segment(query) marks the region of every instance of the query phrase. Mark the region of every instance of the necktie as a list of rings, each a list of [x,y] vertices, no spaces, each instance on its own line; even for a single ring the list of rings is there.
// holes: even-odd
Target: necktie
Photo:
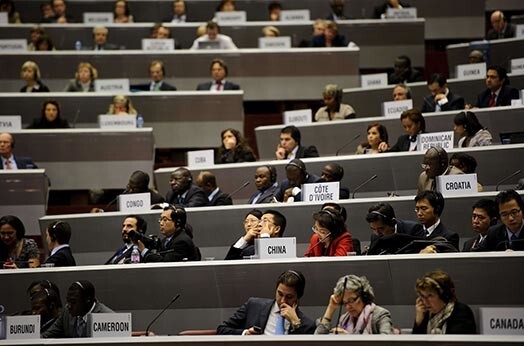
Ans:
[[[84,335],[84,328],[86,323],[85,322],[82,317],[77,317],[76,324],[76,329],[77,337],[83,337]]]
[[[278,335],[284,335],[285,333],[285,319],[280,315],[279,315],[277,320],[275,334]]]
[[[184,199],[181,195],[178,199],[178,204],[184,205]]]
[[[491,96],[489,103],[489,107],[495,107],[495,103],[496,95],[495,93],[492,93]]]
[[[11,163],[10,159],[8,159],[4,162],[6,162],[5,169],[8,170],[12,170],[13,168],[11,164]]]
[[[511,239],[512,243],[513,241],[517,241],[518,239],[516,235],[514,234],[512,234]]]
[[[222,83],[223,82],[219,81],[215,84],[217,84],[216,86],[216,90],[218,91],[222,90]]]
[[[122,254],[126,251],[127,247],[125,246],[123,247],[122,247],[114,257],[112,263],[115,264],[119,261],[118,260]]]

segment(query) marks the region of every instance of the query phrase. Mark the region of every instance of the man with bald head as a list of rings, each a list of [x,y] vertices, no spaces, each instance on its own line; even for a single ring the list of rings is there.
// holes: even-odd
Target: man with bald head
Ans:
[[[35,169],[39,167],[35,164],[30,157],[14,156],[12,151],[15,143],[12,135],[8,133],[0,133],[0,170],[6,170],[29,169]]]
[[[231,197],[227,194],[222,191],[217,185],[216,176],[211,172],[207,171],[203,171],[197,176],[196,184],[206,193],[209,203],[208,205],[211,206],[232,205],[233,203]]]
[[[269,203],[273,202],[274,197],[278,191],[277,174],[275,167],[270,165],[265,165],[257,168],[255,172],[255,184],[258,191],[249,199],[248,204],[254,204]]]
[[[432,147],[426,151],[422,167],[424,170],[419,177],[417,189],[419,193],[427,190],[434,191],[436,190],[436,177],[442,175],[448,175],[465,174],[460,170],[453,166],[448,165],[448,156],[446,151],[440,147]]]
[[[348,188],[341,185],[341,182],[344,175],[344,171],[343,167],[336,163],[327,163],[323,168],[321,174],[321,180],[325,182],[340,182],[339,189],[339,199],[349,199],[350,192]]]
[[[178,204],[187,207],[199,207],[208,205],[208,200],[204,191],[192,182],[192,176],[190,171],[185,168],[181,167],[173,171],[170,178],[171,191],[168,192],[166,196],[166,202],[173,204]]]
[[[494,40],[506,38],[512,38],[516,36],[516,30],[515,25],[508,23],[502,11],[497,10],[492,13],[490,18],[491,22],[492,29],[489,30],[486,39],[489,40]]]

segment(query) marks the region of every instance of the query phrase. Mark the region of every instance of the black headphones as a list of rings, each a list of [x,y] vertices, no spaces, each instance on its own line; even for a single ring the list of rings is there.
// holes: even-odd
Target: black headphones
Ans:
[[[56,221],[50,226],[52,227],[48,227],[48,233],[51,240],[51,241],[55,242],[56,240],[56,238],[57,226],[61,224],[63,222],[59,220],[57,221]]]
[[[276,168],[274,166],[268,165],[266,165],[262,167],[266,167],[269,170],[270,174],[270,180],[272,183],[276,182],[277,176]]]
[[[372,214],[377,215],[380,220],[381,221],[385,224],[389,226],[394,227],[396,224],[396,219],[394,218],[392,218],[378,211],[374,210],[375,211],[372,211],[368,214]]]
[[[449,302],[451,298],[448,293],[445,292],[440,283],[440,282],[433,278],[428,276],[426,276],[425,279],[426,280],[435,286],[436,289],[439,297],[444,301],[447,302]]]
[[[168,208],[169,210],[170,208],[171,212],[170,216],[173,221],[174,222],[175,228],[181,228],[185,227],[187,219],[187,215],[185,209],[180,205],[173,205]]]
[[[446,168],[448,165],[447,153],[442,147],[436,146],[435,147],[431,147],[428,151],[433,149],[434,150],[437,152],[438,158],[438,163],[441,168]]]
[[[435,213],[440,216],[442,214],[444,206],[444,198],[441,193],[437,192],[435,192],[435,203],[436,201],[434,208]]]
[[[82,295],[86,298],[86,302],[87,304],[91,304],[93,303],[93,299],[90,297],[88,297],[88,293],[86,288],[84,286],[80,281],[75,281],[73,284],[78,286],[82,292]]]
[[[303,175],[306,175],[307,173],[306,169],[292,160],[284,167],[287,169],[287,167],[291,166],[296,167],[300,170]]]
[[[288,275],[292,275],[298,279],[297,285],[295,285],[295,289],[299,298],[303,296],[305,285],[305,278],[302,273],[299,272],[294,270],[287,270],[279,275],[277,282],[282,282],[284,278],[284,276]]]

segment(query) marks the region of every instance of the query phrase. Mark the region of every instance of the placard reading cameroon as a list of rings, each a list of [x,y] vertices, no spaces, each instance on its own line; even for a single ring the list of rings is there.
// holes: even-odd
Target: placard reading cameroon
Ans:
[[[118,203],[119,211],[129,213],[135,213],[140,212],[149,211],[151,206],[151,195],[148,191],[147,193],[125,194],[118,195]]]
[[[419,134],[417,137],[417,147],[418,151],[425,151],[432,147],[441,147],[446,150],[452,149],[454,141],[454,131],[447,131],[445,132],[439,132]]]
[[[277,238],[255,238],[255,253],[257,258],[262,259],[273,259],[292,258],[296,258],[296,237],[279,237]]]
[[[88,319],[87,323],[88,327],[88,336],[95,338],[116,337],[131,337],[132,327],[131,313],[92,313],[88,315]]]
[[[304,184],[302,186],[302,201],[309,202],[316,202],[335,201],[339,201],[340,186],[340,182],[320,182],[322,183]]]

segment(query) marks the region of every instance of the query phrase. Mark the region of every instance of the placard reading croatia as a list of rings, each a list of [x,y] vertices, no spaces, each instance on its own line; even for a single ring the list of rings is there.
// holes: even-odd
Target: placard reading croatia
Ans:
[[[126,130],[132,129],[136,129],[136,115],[98,115],[99,128],[103,129]]]
[[[413,108],[413,102],[410,98],[409,100],[405,100],[395,101],[384,102],[382,105],[382,116],[387,117],[395,118],[399,118],[400,120],[400,115],[405,111]]]
[[[464,64],[456,66],[456,79],[474,79],[485,78],[486,74],[486,63],[478,63],[476,64]]]
[[[118,196],[118,210],[122,212],[131,213],[149,211],[151,207],[151,193],[137,193],[135,194],[122,194]]]
[[[280,21],[294,22],[299,21],[309,21],[310,19],[310,12],[307,8],[302,10],[282,10],[280,14]]]
[[[174,39],[142,39],[142,50],[149,51],[170,51],[175,49],[175,43]]]
[[[256,257],[260,259],[271,259],[292,258],[296,258],[296,237],[279,237],[277,238],[255,238],[255,245]]]
[[[5,131],[21,130],[22,128],[22,123],[21,116],[19,115],[3,115],[1,116],[0,117],[0,132]]]
[[[470,195],[478,193],[477,174],[460,174],[456,175],[442,175],[436,177],[436,186],[438,191],[441,192],[444,197],[453,196],[463,196]]]
[[[129,79],[95,79],[95,92],[106,92],[125,93],[129,92],[130,86]]]
[[[113,23],[114,17],[113,13],[111,12],[84,12],[83,17],[83,19],[84,23],[91,24],[104,24]]]
[[[312,110],[310,109],[305,109],[303,110],[285,111],[283,115],[283,121],[285,125],[297,125],[308,124],[312,123]]]
[[[446,150],[453,149],[454,131],[447,131],[445,132],[439,132],[419,134],[417,137],[417,147],[418,151],[425,151],[432,147],[441,147]]]
[[[524,335],[524,308],[519,307],[484,308],[479,308],[481,334],[494,335]]]
[[[387,86],[388,81],[388,77],[386,73],[379,73],[377,74],[373,74],[361,75],[361,87],[364,88],[369,88],[376,87]]]
[[[228,24],[234,24],[245,23],[246,21],[246,12],[244,11],[234,11],[230,12],[217,12],[215,13],[215,17],[219,25]]]
[[[200,150],[196,151],[188,151],[187,154],[187,158],[188,166],[192,167],[205,166],[213,165],[214,163],[214,150]]]
[[[93,338],[116,337],[131,337],[132,327],[131,313],[89,313],[87,322],[88,328],[88,336]]]
[[[5,338],[9,340],[20,339],[40,339],[40,315],[31,315],[29,316],[11,316],[5,317]]]
[[[304,184],[302,186],[302,201],[309,202],[339,201],[340,186],[340,182],[331,182],[327,183],[323,182],[324,183]]]
[[[281,36],[279,37],[263,37],[259,38],[259,48],[262,49],[287,49],[291,48],[291,37],[287,36]]]

